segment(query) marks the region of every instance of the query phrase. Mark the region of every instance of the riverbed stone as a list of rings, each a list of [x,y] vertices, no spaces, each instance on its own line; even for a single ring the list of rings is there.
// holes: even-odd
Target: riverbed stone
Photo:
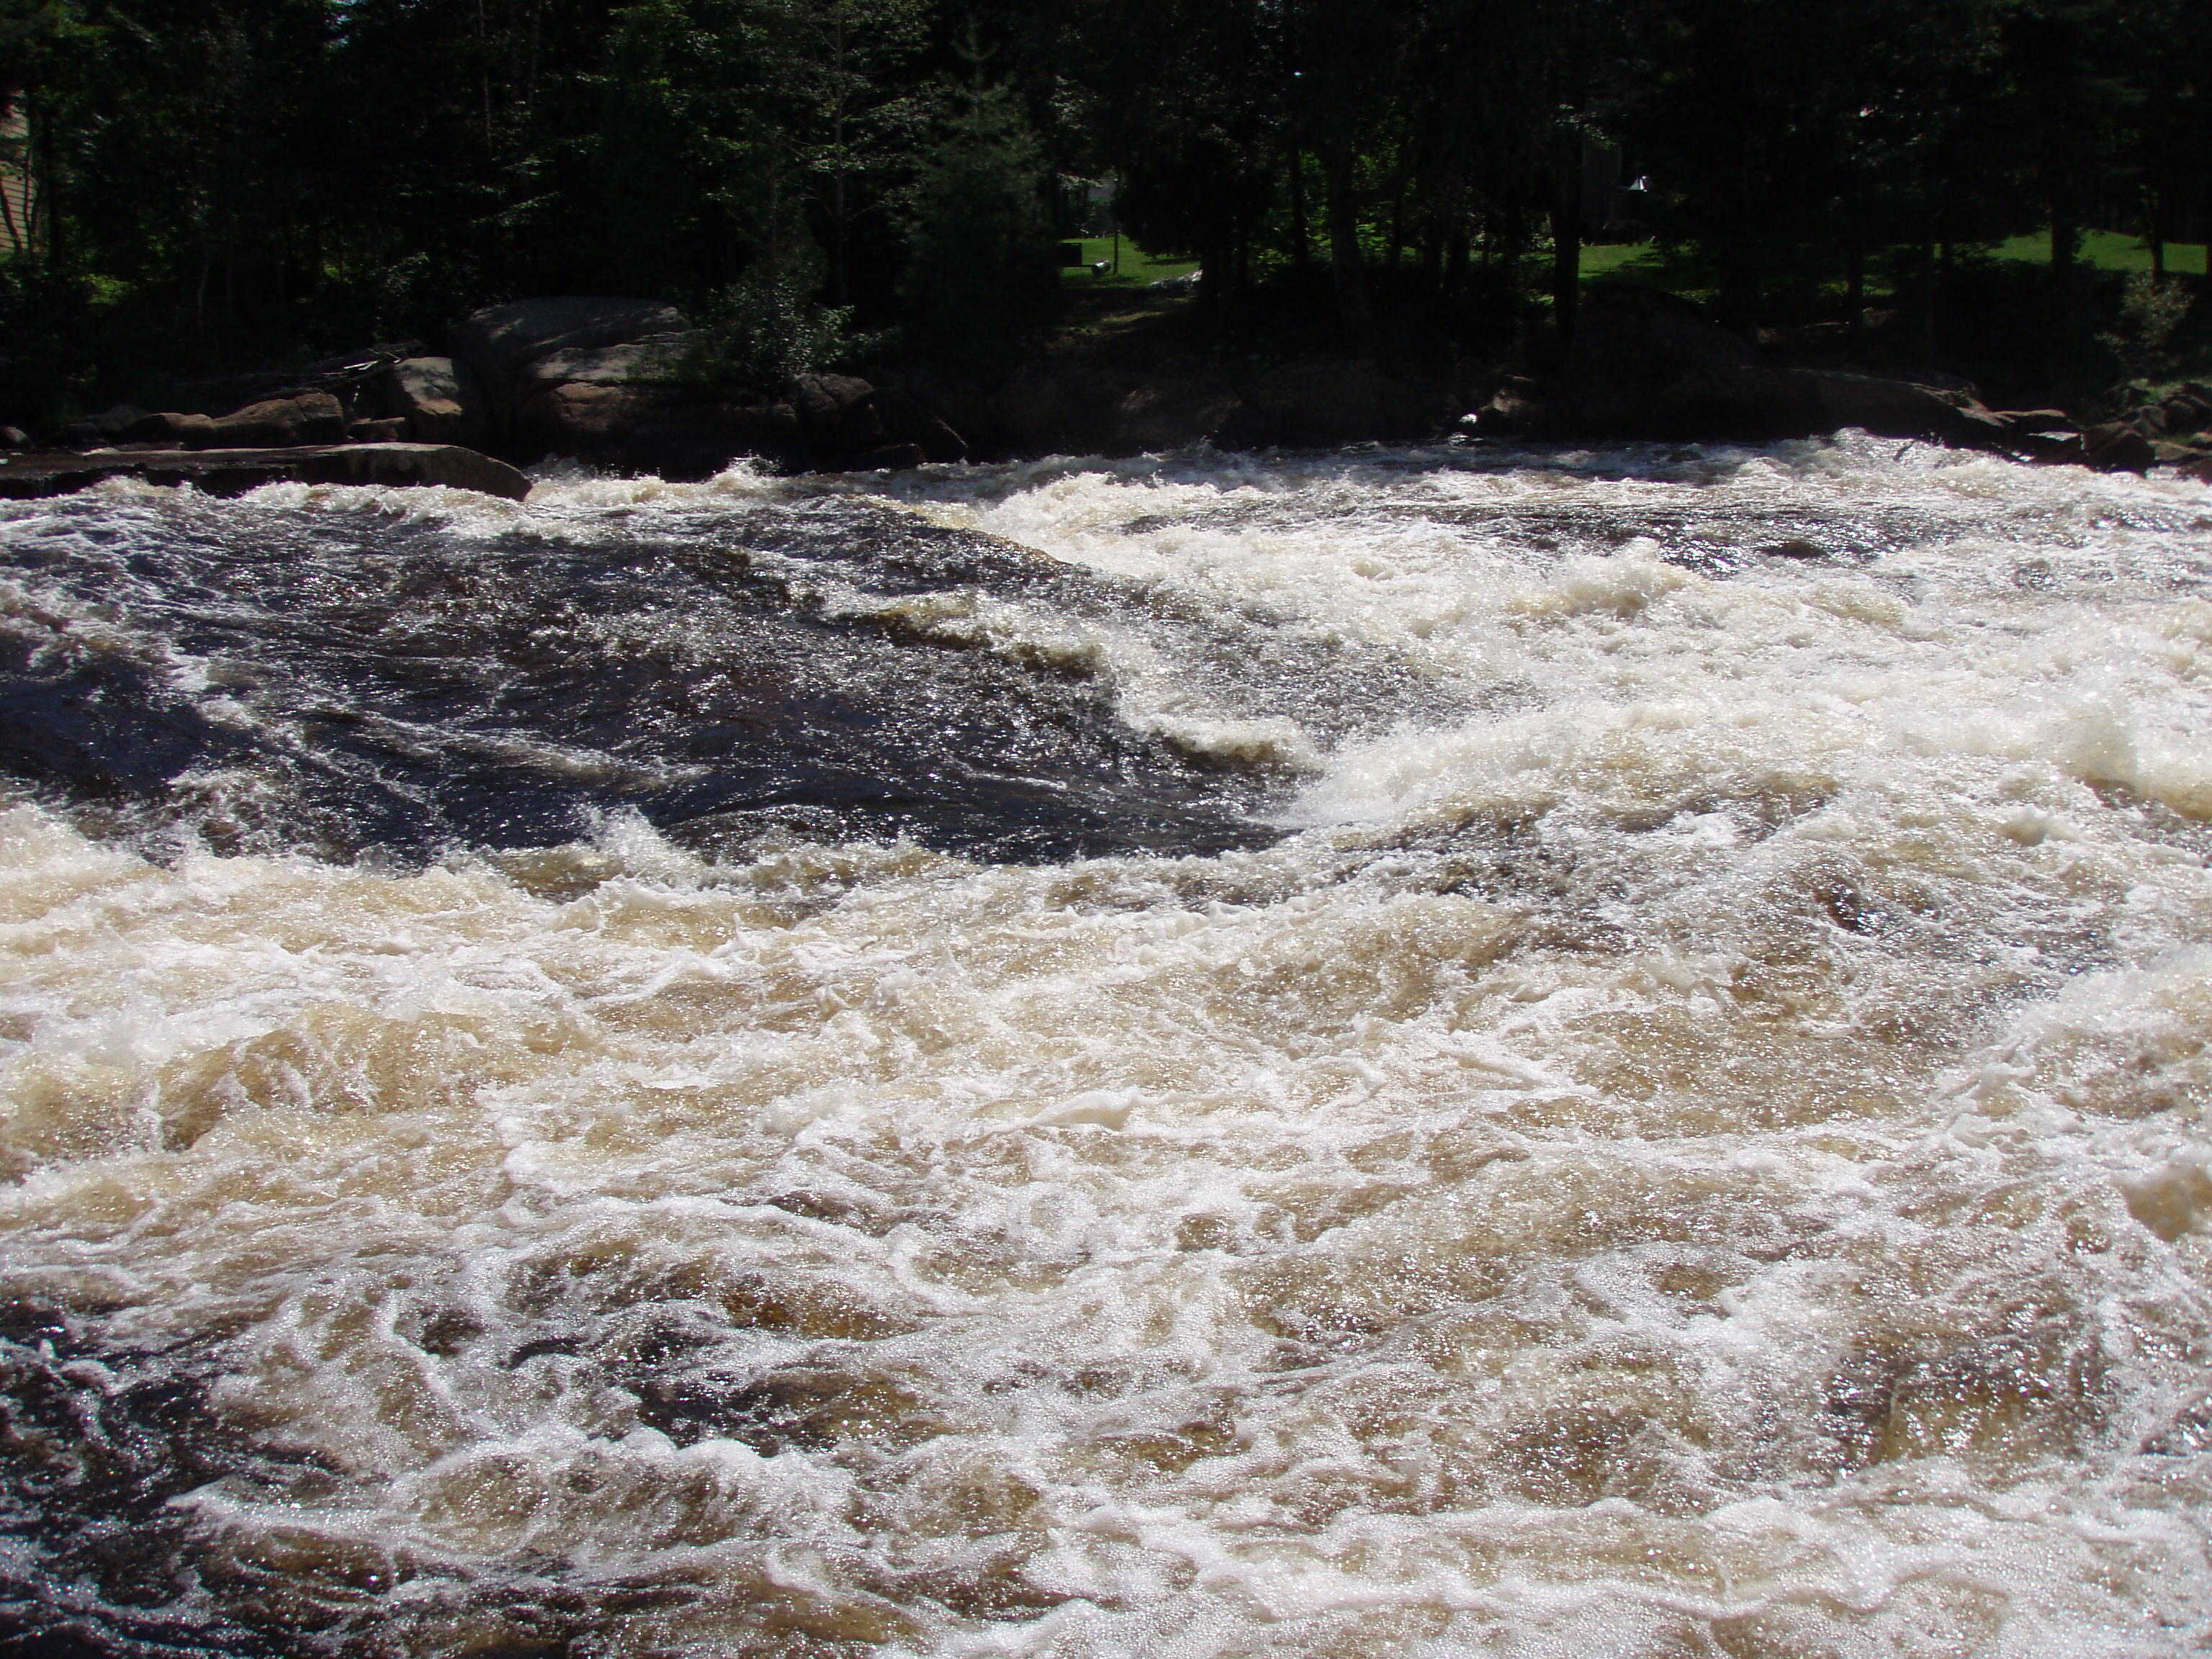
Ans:
[[[208,495],[235,495],[274,482],[390,486],[444,485],[520,501],[529,493],[530,481],[513,466],[462,447],[403,443],[356,443],[319,446],[229,449],[148,449],[36,453],[0,457],[0,499],[34,499],[74,493],[112,477],[134,477],[161,485],[190,484]]]

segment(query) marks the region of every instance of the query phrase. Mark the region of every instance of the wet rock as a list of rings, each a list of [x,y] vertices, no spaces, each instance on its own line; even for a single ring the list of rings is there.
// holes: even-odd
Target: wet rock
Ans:
[[[380,387],[380,406],[384,416],[405,421],[409,434],[418,442],[475,445],[486,436],[487,416],[483,394],[471,369],[449,356],[417,356],[393,362],[386,372]]]
[[[0,426],[0,449],[9,450],[21,450],[30,447],[31,440],[22,429],[13,426]]]
[[[2202,432],[2212,426],[2212,388],[2190,382],[2170,395],[2160,404],[2166,433],[2179,435]]]
[[[909,469],[922,464],[925,459],[920,447],[908,443],[886,446],[860,457],[855,465],[856,471],[897,471]]]
[[[805,454],[796,416],[789,403],[776,402],[756,404],[693,404],[611,412],[597,445],[585,453],[587,459],[620,471],[652,474],[675,481],[696,481],[716,475],[741,458],[760,458],[774,463],[798,463]]]
[[[354,421],[347,426],[347,440],[352,442],[404,442],[409,437],[409,422],[394,416]]]
[[[349,434],[345,409],[333,394],[319,391],[256,402],[217,417],[193,412],[165,411],[143,415],[123,434],[127,441],[191,448],[270,448],[340,442]]]
[[[1524,377],[1507,377],[1467,418],[1479,434],[1494,436],[1519,436],[1535,431],[1542,423],[1545,410],[1539,386]]]
[[[212,446],[213,418],[197,412],[165,411],[148,415],[134,424],[127,436],[131,442],[176,447],[207,447]]]
[[[2077,425],[2072,417],[2061,409],[1996,411],[1995,416],[2014,436],[2030,435],[2069,435],[2075,433]]]
[[[2081,434],[2069,432],[2065,434],[2016,433],[2012,435],[2009,446],[2015,453],[2029,460],[2049,465],[2081,464],[2085,459]]]
[[[232,496],[274,482],[395,486],[442,484],[520,501],[529,492],[529,480],[507,464],[460,447],[390,443],[362,443],[252,449],[63,452],[15,455],[0,461],[0,499],[33,499],[74,493],[111,477],[131,477],[163,486],[189,483],[206,494]]]
[[[2083,458],[2087,464],[2100,471],[2127,471],[2143,472],[2157,462],[2157,453],[2152,440],[2126,423],[2109,422],[2089,427],[2081,433]]]

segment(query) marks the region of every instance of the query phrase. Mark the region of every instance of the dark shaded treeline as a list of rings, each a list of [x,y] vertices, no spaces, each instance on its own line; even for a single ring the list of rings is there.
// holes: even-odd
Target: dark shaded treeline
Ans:
[[[1229,333],[1293,301],[1340,347],[1389,350],[1429,335],[1460,338],[1545,302],[1571,328],[1586,215],[1627,211],[1695,265],[1731,321],[1801,320],[1881,301],[1923,357],[1936,354],[1942,293],[1980,243],[2050,225],[2055,253],[2034,301],[2061,368],[2096,325],[2075,241],[2094,224],[2201,240],[2212,214],[2212,31],[2190,0],[0,0],[0,77],[28,120],[6,158],[34,181],[28,252],[0,258],[0,383],[19,420],[114,388],[127,369],[178,373],[437,331],[471,306],[535,292],[614,292],[672,298],[718,321],[727,372],[765,377],[854,355],[1006,350],[1053,305],[1051,237],[1076,229],[1057,179],[1118,177],[1122,222],[1146,246],[1202,258],[1205,305]],[[1595,142],[1618,147],[1649,192],[1593,196],[1585,161]]]

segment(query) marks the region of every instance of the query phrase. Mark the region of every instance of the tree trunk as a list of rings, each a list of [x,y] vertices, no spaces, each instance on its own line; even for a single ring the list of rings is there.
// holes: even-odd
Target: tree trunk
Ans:
[[[1583,219],[1578,140],[1570,140],[1564,145],[1561,162],[1558,168],[1551,218],[1553,246],[1552,283],[1555,327],[1563,349],[1571,345],[1578,314]]]
[[[1845,253],[1846,279],[1847,337],[1850,349],[1855,354],[1863,343],[1865,302],[1865,259],[1863,246],[1855,228],[1847,233]]]
[[[1362,251],[1359,245],[1357,209],[1351,179],[1352,161],[1348,151],[1340,149],[1326,157],[1324,164],[1331,268],[1347,343],[1361,353],[1371,352],[1374,343],[1374,319]]]
[[[2051,219],[2050,271],[2054,337],[2057,352],[2056,372],[2063,388],[2071,391],[2080,369],[2079,310],[2077,295],[2081,229],[2069,202],[2055,200],[2051,204]]]

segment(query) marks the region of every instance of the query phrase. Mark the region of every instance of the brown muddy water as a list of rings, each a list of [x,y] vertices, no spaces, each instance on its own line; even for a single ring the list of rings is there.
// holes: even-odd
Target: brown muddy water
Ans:
[[[120,484],[0,517],[0,1652],[634,1659],[1370,1659],[2176,1656],[2212,1644],[2212,491],[1846,440],[1758,449],[1419,450],[930,469],[890,479],[546,480],[525,506],[454,493],[275,487],[234,502]]]

